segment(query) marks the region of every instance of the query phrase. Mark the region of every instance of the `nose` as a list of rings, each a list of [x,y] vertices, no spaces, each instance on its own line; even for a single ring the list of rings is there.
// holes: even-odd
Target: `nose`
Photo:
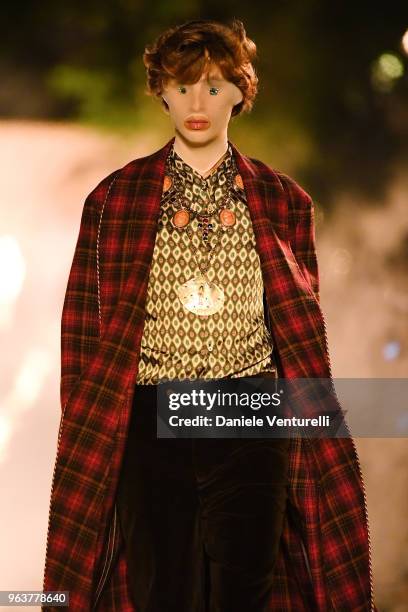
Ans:
[[[201,83],[195,83],[191,88],[191,95],[190,99],[192,112],[198,112],[196,113],[202,112],[205,106],[204,102],[205,90],[205,85],[203,88]]]

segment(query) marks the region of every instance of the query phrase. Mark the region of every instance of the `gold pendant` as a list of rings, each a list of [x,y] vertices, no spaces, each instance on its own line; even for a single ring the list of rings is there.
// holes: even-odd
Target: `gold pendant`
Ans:
[[[182,285],[177,289],[177,293],[180,300],[184,307],[189,311],[200,316],[209,316],[221,310],[224,304],[224,291],[214,283],[208,281],[202,274],[191,279]]]

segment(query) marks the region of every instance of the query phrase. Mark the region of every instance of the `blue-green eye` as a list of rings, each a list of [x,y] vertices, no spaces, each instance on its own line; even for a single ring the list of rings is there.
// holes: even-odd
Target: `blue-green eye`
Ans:
[[[218,89],[220,88],[212,87],[210,89],[210,94],[213,95],[217,95],[220,90]],[[185,86],[179,86],[177,90],[181,93],[186,93],[186,89]]]

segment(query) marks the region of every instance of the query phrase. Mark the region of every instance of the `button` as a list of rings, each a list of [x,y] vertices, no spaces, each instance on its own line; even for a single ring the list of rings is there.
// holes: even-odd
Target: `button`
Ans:
[[[209,351],[212,351],[214,347],[212,342],[210,340],[207,344],[207,347]]]

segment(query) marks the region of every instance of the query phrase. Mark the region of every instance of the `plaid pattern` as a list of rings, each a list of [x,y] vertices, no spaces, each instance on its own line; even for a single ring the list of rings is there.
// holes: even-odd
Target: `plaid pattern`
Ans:
[[[143,328],[146,294],[159,213],[166,157],[175,138],[151,155],[134,160],[102,180],[86,199],[62,314],[61,404],[63,408],[51,498],[43,590],[70,590],[70,609],[79,612],[136,612],[129,597],[127,566],[116,516],[115,492],[127,434]],[[270,605],[270,611],[376,611],[372,598],[368,529],[363,482],[353,439],[295,439],[291,440],[289,499],[274,580],[274,590]],[[315,251],[312,198],[292,179],[257,160],[243,155],[230,143],[243,181],[257,243],[278,366],[283,377],[331,377],[325,325],[318,298],[318,271]],[[42,606],[42,611],[53,610],[53,606]]]

